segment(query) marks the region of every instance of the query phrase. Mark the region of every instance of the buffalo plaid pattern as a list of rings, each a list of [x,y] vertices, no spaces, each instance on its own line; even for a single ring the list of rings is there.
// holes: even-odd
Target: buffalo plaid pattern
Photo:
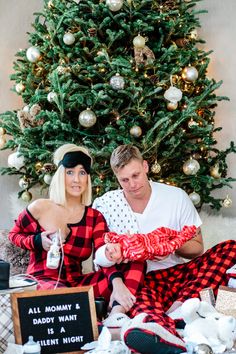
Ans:
[[[175,322],[168,316],[165,313],[175,301],[184,301],[189,298],[199,297],[199,292],[206,287],[211,287],[216,297],[219,285],[227,285],[227,278],[226,270],[234,265],[236,261],[236,241],[231,240],[220,243],[200,256],[186,263],[177,265],[169,268],[150,272],[145,276],[144,285],[138,293],[136,302],[130,312],[130,316],[133,317],[140,313],[144,312],[148,314],[145,321],[157,322],[175,335],[178,335],[175,328]]]
[[[47,252],[43,249],[39,249],[35,241],[36,236],[45,230],[40,225],[27,208],[20,214],[14,226],[9,234],[9,239],[17,246],[30,251],[30,260],[27,273],[35,277],[39,283],[38,288],[43,289],[51,289],[55,287],[71,287],[91,285],[94,289],[94,293],[95,297],[102,296],[108,301],[111,293],[111,285],[110,278],[117,275],[122,276],[126,285],[134,295],[136,293],[141,281],[143,280],[143,264],[136,262],[108,268],[103,268],[97,272],[90,273],[85,275],[82,274],[82,262],[90,257],[94,248],[96,250],[104,244],[104,232],[108,231],[106,222],[102,214],[98,211],[86,206],[84,215],[81,221],[75,224],[68,224],[70,231],[63,246],[64,254],[63,264],[61,266],[60,278],[58,282],[59,269],[47,269],[46,264]]]
[[[15,339],[13,333],[13,328],[12,315],[10,298],[10,294],[0,294],[0,310],[1,308],[0,315],[0,353],[4,353],[7,347],[8,343],[9,342],[14,343]]]

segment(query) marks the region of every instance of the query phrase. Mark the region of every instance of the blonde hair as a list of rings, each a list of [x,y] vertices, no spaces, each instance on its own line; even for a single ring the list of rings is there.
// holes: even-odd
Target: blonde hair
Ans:
[[[132,159],[136,159],[140,161],[141,162],[144,160],[140,151],[136,146],[129,144],[126,145],[121,145],[119,146],[112,152],[110,160],[110,164],[113,171],[115,174],[120,169],[127,165]]]
[[[65,167],[62,165],[60,165],[54,175],[51,182],[49,190],[49,198],[57,204],[65,206],[66,204],[65,178]],[[65,144],[60,147],[54,152],[53,161],[57,167],[59,163],[63,158],[66,153],[76,151],[80,151],[91,157],[88,151],[85,147],[74,145],[76,144]],[[92,198],[92,188],[91,177],[88,173],[88,181],[87,188],[81,197],[81,203],[88,206],[91,204]]]

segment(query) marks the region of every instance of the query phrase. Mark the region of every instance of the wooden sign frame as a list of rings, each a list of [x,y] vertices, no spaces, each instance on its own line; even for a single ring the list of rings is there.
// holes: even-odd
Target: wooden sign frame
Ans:
[[[23,344],[28,341],[28,336],[32,335],[35,341],[39,342],[41,346],[41,354],[63,353],[65,354],[69,353],[73,354],[84,353],[80,348],[85,344],[98,339],[98,332],[96,312],[93,289],[92,285],[82,287],[66,288],[60,288],[52,290],[41,290],[20,292],[11,294],[12,313],[15,338],[17,344]]]

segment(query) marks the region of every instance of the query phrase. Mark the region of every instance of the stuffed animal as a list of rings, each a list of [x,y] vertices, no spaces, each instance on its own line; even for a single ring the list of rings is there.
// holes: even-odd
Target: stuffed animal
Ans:
[[[25,128],[31,127],[35,127],[43,124],[44,123],[44,119],[37,119],[36,116],[40,113],[41,109],[40,105],[36,104],[35,104],[29,109],[26,105],[27,109],[23,109],[18,111],[17,114],[17,116],[19,120],[21,129],[23,130]]]
[[[195,345],[202,344],[207,344],[212,348],[214,353],[222,353],[226,350],[232,349],[236,336],[236,319],[231,316],[227,316],[220,313],[211,305],[204,301],[201,301],[197,298],[193,298],[185,301],[181,307],[181,315],[186,324],[186,325],[183,331],[183,338],[186,343],[194,343]]]

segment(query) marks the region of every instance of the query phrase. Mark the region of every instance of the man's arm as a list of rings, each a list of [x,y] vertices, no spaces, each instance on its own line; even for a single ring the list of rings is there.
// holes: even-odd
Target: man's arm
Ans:
[[[196,257],[201,255],[204,251],[204,248],[202,235],[200,227],[196,229],[196,236],[190,240],[188,241],[175,252],[178,255],[187,259],[192,259]]]

